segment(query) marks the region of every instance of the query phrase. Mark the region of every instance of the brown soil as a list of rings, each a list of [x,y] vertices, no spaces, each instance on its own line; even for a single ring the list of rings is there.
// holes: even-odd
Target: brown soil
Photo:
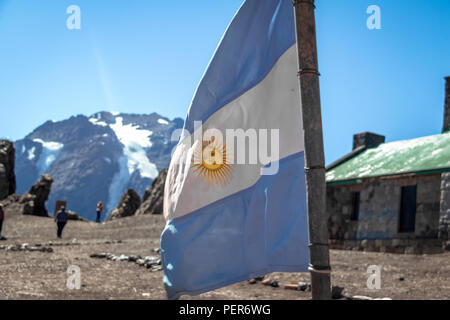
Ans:
[[[133,263],[89,258],[92,253],[108,252],[118,255],[155,255],[153,249],[159,247],[159,238],[164,225],[163,216],[149,215],[125,218],[102,224],[78,221],[69,221],[61,240],[56,240],[56,228],[52,219],[27,216],[23,216],[7,210],[3,231],[8,240],[0,242],[0,245],[29,243],[31,247],[36,244],[46,245],[50,240],[54,243],[71,243],[74,238],[79,245],[52,246],[54,253],[20,251],[16,252],[0,250],[0,299],[166,299],[162,279],[162,271],[152,272]],[[361,295],[377,298],[388,297],[394,299],[450,299],[450,253],[431,255],[404,255],[331,250],[332,284],[344,287],[346,292],[353,295]],[[243,282],[195,297],[182,296],[182,299],[310,299],[311,293],[284,289],[284,284],[301,281],[309,283],[309,274],[285,273],[275,273],[267,276],[278,281],[281,287],[275,288],[258,283],[254,284]],[[68,276],[67,271],[68,265],[78,265],[81,269],[81,280],[82,286],[80,290],[68,290],[66,284]],[[381,267],[381,290],[368,290],[366,284],[368,276],[367,269],[368,265],[377,265]]]

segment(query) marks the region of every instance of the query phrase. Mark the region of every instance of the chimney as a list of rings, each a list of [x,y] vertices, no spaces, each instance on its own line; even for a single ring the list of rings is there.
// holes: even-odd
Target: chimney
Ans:
[[[446,132],[450,131],[450,76],[445,78],[446,82],[445,91],[445,97],[444,112],[444,116],[443,133]]]
[[[366,148],[375,148],[379,146],[381,144],[385,142],[385,136],[380,135],[368,132],[364,132],[364,133],[355,134],[353,138],[353,150],[363,146]]]

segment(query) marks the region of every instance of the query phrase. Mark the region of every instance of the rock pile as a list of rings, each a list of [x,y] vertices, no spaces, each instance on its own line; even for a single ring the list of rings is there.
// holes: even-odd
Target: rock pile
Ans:
[[[29,192],[23,195],[20,201],[23,205],[23,211],[22,211],[24,215],[31,215],[44,217],[48,217],[48,212],[46,208],[45,204],[48,199],[50,193],[53,180],[48,174],[44,174],[31,188]]]
[[[277,280],[273,280],[269,278],[269,279],[262,280],[261,282],[263,285],[270,286],[276,288],[280,287],[279,286],[279,284]]]
[[[393,300],[389,298],[373,298],[365,296],[356,295],[352,295],[346,292],[344,292],[344,288],[339,286],[332,286],[331,291],[331,296],[333,300],[338,300],[342,299],[351,300]],[[292,290],[306,292],[311,292],[311,285],[304,282],[299,282],[293,281],[293,282],[281,285],[285,288],[283,289]],[[263,277],[265,276],[257,278],[251,279],[247,282],[252,285],[256,284],[259,282],[263,285],[272,287],[277,288],[281,286],[278,281],[270,277]]]
[[[132,189],[128,189],[122,196],[119,203],[118,207],[111,212],[109,219],[110,220],[126,217],[134,215],[141,204],[140,198],[136,191]]]
[[[0,140],[0,201],[15,193],[16,189],[16,180],[14,171],[15,161],[15,149],[13,143],[7,140]]]
[[[289,284],[285,284],[284,287],[285,289],[296,290],[296,291],[309,292],[311,291],[311,285],[303,282],[293,282]]]
[[[42,246],[38,244],[34,246],[30,246],[29,244],[25,243],[21,244],[9,245],[0,245],[0,250],[10,251],[15,252],[21,251],[36,252],[42,252],[53,253],[53,248],[49,247]]]
[[[340,299],[344,297],[343,293],[344,289],[343,287],[336,286],[332,286],[331,295],[333,300],[334,299]]]
[[[49,241],[45,244],[48,246],[77,246],[87,244],[87,243],[82,243],[78,241],[78,240],[74,238],[71,242],[55,242]],[[124,242],[121,240],[105,240],[107,241],[102,241],[88,242],[89,245],[90,244],[120,244]]]
[[[125,261],[134,263],[140,266],[145,267],[151,271],[162,271],[161,260],[159,257],[153,256],[148,256],[144,257],[137,255],[125,255],[123,254],[119,255],[115,255],[111,253],[95,253],[90,255],[91,258],[100,259],[106,259],[112,261]]]
[[[163,212],[164,190],[165,186],[165,182],[167,175],[168,169],[164,169],[159,172],[158,177],[154,180],[153,180],[151,188],[146,189],[144,194],[143,201],[136,213],[136,215],[151,214],[162,214]]]
[[[51,241],[47,242],[46,246],[78,246],[82,244],[76,241],[78,240],[74,239],[70,242],[55,242],[55,243]]]

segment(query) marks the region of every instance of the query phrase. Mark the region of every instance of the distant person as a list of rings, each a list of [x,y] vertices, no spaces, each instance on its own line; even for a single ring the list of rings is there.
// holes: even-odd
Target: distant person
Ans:
[[[62,232],[67,222],[68,218],[68,214],[66,211],[64,206],[61,206],[60,210],[58,211],[56,215],[55,220],[57,224],[57,237],[60,238],[61,238],[62,234]]]
[[[3,222],[5,217],[4,210],[3,211],[3,206],[4,205],[0,204],[0,240],[4,241],[5,240],[7,239],[5,238],[1,235]]]
[[[97,204],[96,210],[97,214],[96,222],[99,223],[100,223],[102,214],[104,209],[103,208],[103,204],[100,200]]]

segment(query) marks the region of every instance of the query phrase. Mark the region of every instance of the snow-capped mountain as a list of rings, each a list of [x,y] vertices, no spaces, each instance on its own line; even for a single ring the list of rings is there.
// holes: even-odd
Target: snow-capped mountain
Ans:
[[[48,204],[49,212],[53,212],[55,200],[67,200],[69,209],[90,220],[95,220],[95,209],[97,201],[103,201],[108,215],[116,206],[125,190],[132,187],[142,196],[160,170],[168,167],[172,150],[176,143],[171,141],[172,131],[183,127],[183,120],[178,118],[172,121],[155,113],[148,115],[125,114],[110,112],[100,112],[88,117],[79,115],[63,121],[47,121],[23,139],[15,142],[16,152],[16,164],[17,192],[21,194],[26,193],[42,174],[47,173],[53,177],[54,181]]]

